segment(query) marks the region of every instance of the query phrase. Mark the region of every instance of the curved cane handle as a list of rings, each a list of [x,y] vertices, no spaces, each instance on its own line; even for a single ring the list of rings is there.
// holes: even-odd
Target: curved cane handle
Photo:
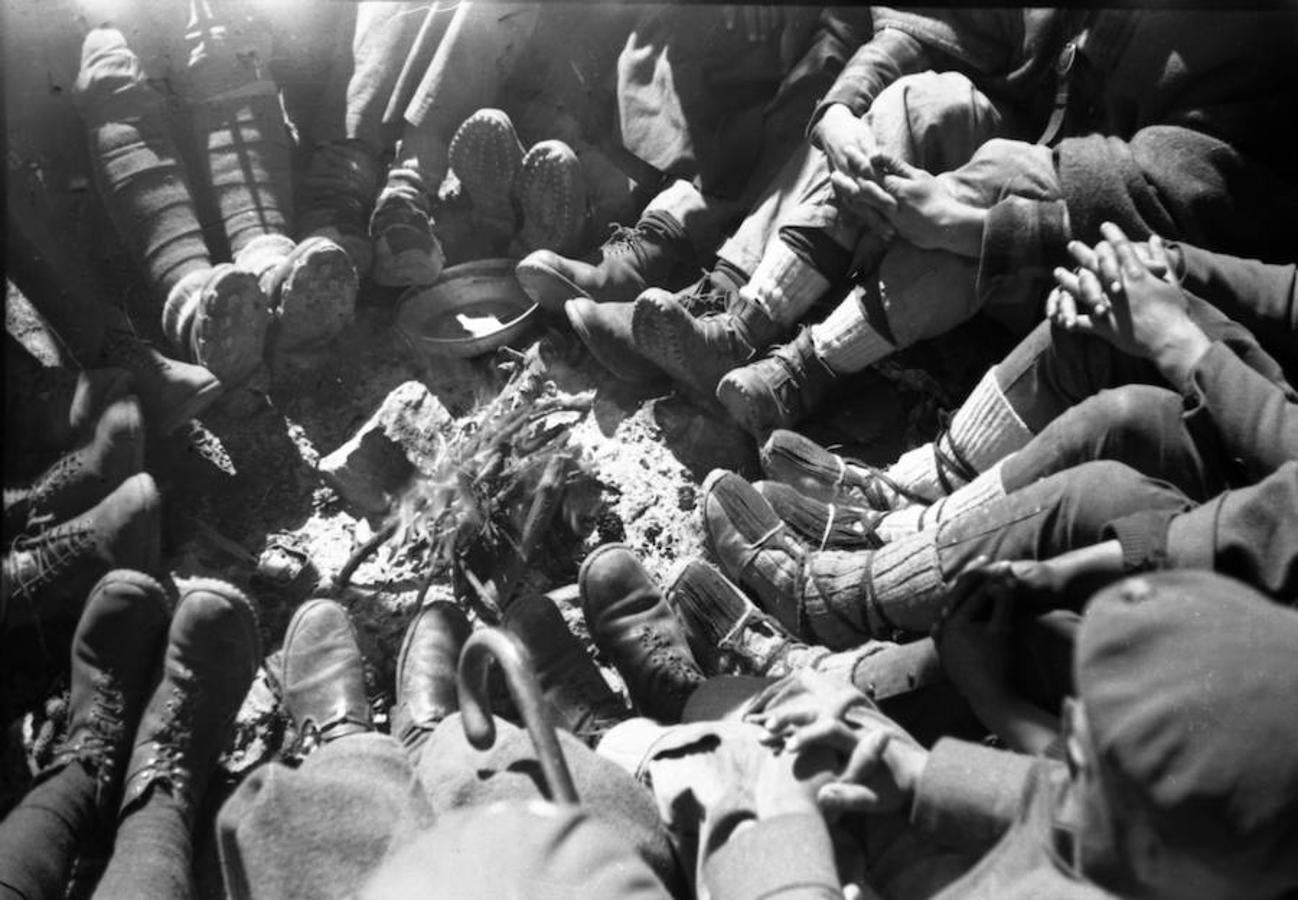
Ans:
[[[553,802],[574,805],[578,803],[577,792],[557,738],[550,711],[537,683],[532,662],[526,648],[513,636],[499,629],[489,628],[477,631],[466,642],[459,660],[457,687],[461,716],[467,740],[475,749],[484,750],[494,744],[495,730],[487,689],[490,659],[494,658],[501,665],[511,695],[532,741]]]

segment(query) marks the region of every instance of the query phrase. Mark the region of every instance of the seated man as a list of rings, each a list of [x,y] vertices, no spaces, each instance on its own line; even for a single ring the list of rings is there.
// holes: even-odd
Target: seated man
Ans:
[[[947,739],[926,751],[861,697],[837,690],[827,696],[782,683],[756,699],[748,718],[763,724],[788,753],[832,746],[847,760],[836,783],[819,789],[819,803],[828,815],[848,811],[905,818],[914,834],[943,849],[965,852],[977,861],[938,898],[1132,897],[1279,900],[1298,886],[1295,824],[1298,820],[1298,760],[1275,750],[1298,741],[1298,717],[1289,714],[1298,682],[1292,647],[1298,636],[1298,613],[1270,604],[1235,581],[1196,571],[1129,578],[1095,595],[1082,618],[1074,662],[1076,699],[1065,705],[1062,737],[1066,762],[1025,757]],[[932,850],[899,865],[896,852],[889,861],[894,877],[925,867]],[[865,878],[883,897],[895,894],[878,865]],[[875,848],[876,861],[903,840]]]

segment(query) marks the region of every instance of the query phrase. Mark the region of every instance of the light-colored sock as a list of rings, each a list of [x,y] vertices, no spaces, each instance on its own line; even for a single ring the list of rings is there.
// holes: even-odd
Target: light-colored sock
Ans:
[[[825,320],[812,326],[812,340],[818,356],[836,374],[847,374],[857,372],[895,352],[897,348],[867,322],[857,288],[840,303]]]
[[[803,638],[810,638],[832,650],[841,650],[858,646],[872,634],[866,606],[869,598],[868,576],[872,551],[854,550],[824,550],[809,554],[806,563],[806,576],[803,582],[800,615]]]
[[[971,482],[959,488],[949,495],[939,499],[925,510],[920,519],[922,527],[935,527],[939,524],[950,520],[968,511],[1005,496],[1005,492],[1001,472],[1004,460],[997,462]]]
[[[953,417],[945,436],[944,448],[948,456],[961,459],[977,473],[984,472],[1008,455],[1022,448],[1033,436],[1005,396],[998,383],[993,369],[986,373]],[[967,482],[959,473],[949,469],[940,474],[934,446],[930,443],[904,453],[886,474],[899,485],[933,502],[948,493],[942,475],[953,489]]]
[[[778,324],[787,326],[797,323],[802,317],[828,289],[829,281],[808,262],[799,256],[781,239],[770,242],[749,282],[741,289],[741,293],[761,306],[772,320]]]
[[[894,629],[916,632],[927,631],[935,622],[944,599],[945,589],[938,554],[936,529],[930,529],[886,545],[874,553],[870,568],[869,600],[866,605],[866,614],[872,633],[887,634]]]

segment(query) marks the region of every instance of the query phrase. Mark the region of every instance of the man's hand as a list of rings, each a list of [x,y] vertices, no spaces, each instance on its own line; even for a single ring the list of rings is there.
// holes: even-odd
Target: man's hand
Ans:
[[[858,183],[854,186],[844,183],[836,172],[831,178],[841,197],[847,197],[852,209],[873,209],[893,227],[898,235],[920,248],[945,250],[974,259],[980,255],[985,212],[958,200],[944,183],[933,174],[880,152],[871,159],[880,184]]]
[[[972,702],[1002,698],[1012,693],[1010,682],[1012,623],[1012,610],[1017,581],[1008,563],[984,566],[977,561],[959,574],[953,586],[947,613],[939,622],[934,636],[942,666],[951,683]]]
[[[804,669],[792,673],[766,687],[754,697],[744,715],[745,720],[766,728],[771,743],[781,743],[789,729],[819,720],[840,721],[853,707],[873,708],[873,704],[866,697],[853,687],[819,672]]]
[[[1047,301],[1047,313],[1059,327],[1098,336],[1126,353],[1151,360],[1171,383],[1184,390],[1194,366],[1211,345],[1206,335],[1189,316],[1186,297],[1177,283],[1159,276],[1158,271],[1168,272],[1170,263],[1161,240],[1151,239],[1147,255],[1156,268],[1143,262],[1135,247],[1117,226],[1106,222],[1101,229],[1105,241],[1088,255],[1082,246],[1074,250],[1074,257],[1094,264],[1084,264],[1075,274],[1059,267],[1054,273],[1058,286]]]
[[[896,723],[876,711],[868,711],[855,726],[839,721],[818,720],[794,730],[785,744],[785,752],[803,755],[829,749],[846,756],[847,762],[834,780],[819,787],[816,800],[822,812],[831,817],[847,813],[888,813],[907,808],[912,801],[928,756],[927,752]]]
[[[894,230],[873,207],[859,203],[855,198],[864,185],[868,185],[882,197],[886,197],[876,183],[877,177],[872,160],[879,150],[872,131],[866,120],[855,116],[848,107],[842,104],[834,104],[827,109],[817,123],[812,135],[812,141],[825,155],[829,164],[836,193],[845,206],[862,218],[868,230],[890,239]]]

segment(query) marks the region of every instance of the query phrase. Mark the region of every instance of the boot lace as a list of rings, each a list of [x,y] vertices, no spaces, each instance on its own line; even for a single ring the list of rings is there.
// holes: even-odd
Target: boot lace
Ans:
[[[58,768],[74,759],[82,761],[93,774],[101,790],[109,790],[116,780],[117,762],[114,758],[125,738],[125,717],[126,703],[124,693],[118,681],[111,672],[101,671],[94,677],[94,690],[85,730],[79,729],[69,734],[66,741],[57,749],[51,769]]]

